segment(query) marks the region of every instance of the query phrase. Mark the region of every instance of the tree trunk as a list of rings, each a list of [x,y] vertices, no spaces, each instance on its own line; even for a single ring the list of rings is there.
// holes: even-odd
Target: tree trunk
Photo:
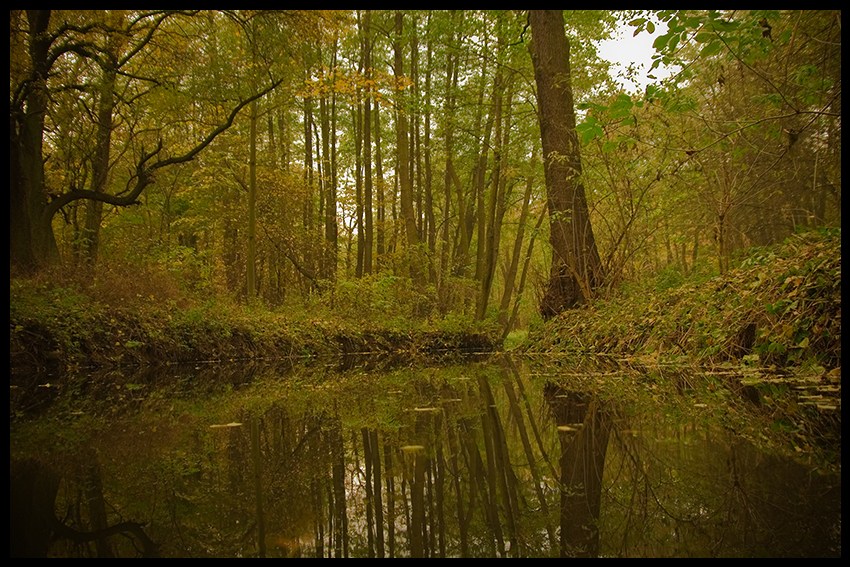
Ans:
[[[550,240],[553,255],[548,284],[540,307],[541,315],[547,319],[590,299],[592,291],[602,284],[603,272],[592,229],[581,176],[582,172],[570,77],[569,44],[565,32],[563,14],[561,10],[533,10],[528,13],[533,38],[530,47],[537,87],[538,107],[550,223]]]
[[[306,189],[306,193],[302,207],[302,225],[306,234],[311,234],[313,213],[312,210],[314,169],[313,162],[313,131],[312,124],[313,120],[312,99],[305,96],[304,101],[303,117],[304,125],[304,180]],[[311,262],[308,251],[304,251],[303,264],[310,266]],[[302,292],[305,286],[302,285]]]
[[[477,319],[484,320],[494,277],[500,243],[501,225],[504,214],[504,192],[506,184],[505,166],[506,160],[504,156],[509,141],[510,123],[509,116],[512,96],[510,92],[511,86],[505,85],[501,66],[498,66],[494,83],[494,103],[495,139],[493,176],[487,212],[486,240],[478,246],[484,249],[481,267],[481,281],[477,309]],[[501,57],[504,50],[503,27],[500,20],[497,59]],[[502,96],[507,87],[507,97]]]
[[[21,105],[10,112],[10,264],[25,271],[32,271],[58,258],[58,251],[51,224],[52,215],[45,214],[47,206],[47,194],[44,182],[43,136],[45,118],[49,101],[46,82],[49,70],[48,53],[51,41],[47,31],[51,14],[51,10],[27,10],[29,33],[30,82]]]
[[[380,108],[377,104],[373,112],[374,116],[375,162],[375,170],[377,190],[377,228],[376,241],[377,249],[376,268],[380,269],[381,263],[381,258],[386,252],[386,212],[382,157],[381,150]]]
[[[355,172],[356,222],[355,224],[357,232],[357,259],[355,275],[357,278],[361,278],[363,274],[365,240],[363,228],[364,222],[363,199],[362,150],[362,109],[361,104],[357,101],[356,108],[353,112],[355,151]]]
[[[452,161],[454,149],[454,123],[455,93],[457,86],[457,61],[458,57],[455,51],[448,50],[446,58],[446,83],[444,125],[445,164],[444,183],[444,196],[442,222],[440,241],[441,246],[439,272],[438,272],[441,303],[445,304],[446,282],[447,278],[450,273],[451,250],[450,241],[451,195],[453,165]],[[457,12],[453,12],[452,17],[454,22]]]
[[[492,102],[484,129],[484,140],[478,155],[478,160],[474,172],[474,192],[477,232],[475,280],[483,281],[486,247],[486,222],[485,193],[487,185],[486,179],[488,156],[490,149],[490,141],[495,121],[495,115],[500,108],[501,92],[501,75],[500,68],[497,68],[493,86]]]
[[[433,200],[432,184],[433,176],[431,162],[431,77],[433,46],[429,35],[427,43],[427,58],[425,84],[424,142],[423,158],[424,162],[424,213],[425,235],[429,255],[428,268],[428,276],[431,283],[436,284],[436,276],[434,259],[436,250],[436,227]]]
[[[330,147],[332,135],[330,124],[330,112],[328,98],[326,94],[320,100],[320,118],[322,141],[322,150],[321,157],[322,171],[321,196],[319,200],[321,204],[320,210],[321,222],[324,226],[324,244],[322,248],[320,269],[321,277],[327,280],[333,280],[335,269],[335,257],[332,253],[333,228],[335,224],[335,205],[333,197],[334,190],[333,185],[333,173],[331,169],[331,152]]]
[[[251,304],[254,300],[257,291],[256,278],[256,179],[257,127],[257,103],[255,100],[250,107],[249,176],[248,199],[247,253],[247,303]]]
[[[509,266],[505,276],[504,286],[499,311],[499,320],[505,330],[509,319],[508,311],[510,307],[510,300],[515,286],[525,229],[525,225],[527,221],[529,208],[534,181],[533,177],[529,176],[526,181],[526,185],[516,236]],[[536,151],[532,152],[532,162],[536,161]]]
[[[414,208],[409,165],[408,131],[407,110],[403,91],[399,90],[395,93],[398,100],[396,126],[399,196],[402,217],[404,222],[407,251],[407,255],[411,277],[417,287],[424,287],[424,272],[417,261],[419,241]],[[401,38],[403,30],[403,12],[395,11],[395,36],[393,41],[394,55],[394,74],[397,80],[401,80],[404,75]]]
[[[364,214],[364,223],[363,227],[364,239],[363,274],[371,274],[373,270],[373,218],[372,203],[373,191],[372,168],[372,142],[371,127],[372,123],[371,112],[371,89],[367,89],[364,94],[363,133],[363,145],[364,153],[363,157],[364,171],[364,198],[363,202]],[[363,63],[366,80],[370,81],[372,77],[370,26],[371,10],[365,10],[363,22],[364,39],[363,44]]]
[[[332,282],[336,280],[338,257],[338,222],[337,217],[338,181],[337,143],[335,135],[330,138],[331,152],[329,183],[325,213],[326,217],[326,233],[327,263],[329,277]],[[331,98],[331,132],[336,132],[337,126],[337,99],[335,91]],[[335,39],[332,61],[332,68],[336,67],[337,57],[337,44]]]
[[[92,190],[99,192],[106,192],[108,179],[112,128],[112,118],[114,103],[114,91],[117,73],[113,41],[110,35],[109,42],[109,64],[104,70],[103,82],[100,89],[100,98],[98,103],[97,124],[97,131],[95,145],[95,151],[92,161],[93,185]],[[99,201],[88,201],[86,207],[85,226],[83,232],[83,254],[87,263],[91,266],[95,264],[97,258],[99,245],[99,235],[102,219],[103,203]]]

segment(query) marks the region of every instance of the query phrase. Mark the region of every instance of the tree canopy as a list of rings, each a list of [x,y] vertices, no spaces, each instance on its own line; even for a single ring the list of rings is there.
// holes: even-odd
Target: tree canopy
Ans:
[[[575,249],[584,264],[591,255],[593,268],[578,279],[586,300],[659,272],[727,271],[740,249],[773,243],[806,226],[841,226],[841,13],[837,10],[753,10],[559,11],[568,46],[532,57],[537,13],[513,10],[367,10],[345,11],[227,10],[11,10],[10,15],[10,259],[13,270],[33,271],[55,266],[94,277],[109,266],[161,266],[183,287],[212,296],[279,307],[306,306],[318,300],[335,309],[354,309],[361,301],[416,317],[456,315],[498,321],[507,329],[537,319],[559,256],[551,231],[564,226],[592,225],[595,250]],[[571,64],[567,69],[575,144],[582,166],[571,171],[584,203],[552,208],[545,165],[564,158],[548,149],[545,133],[563,113],[549,113],[537,74],[546,58]],[[637,94],[622,91],[597,53],[597,41],[609,37],[618,25],[654,36],[654,65],[675,65],[679,72]],[[565,78],[555,70],[553,86]]]

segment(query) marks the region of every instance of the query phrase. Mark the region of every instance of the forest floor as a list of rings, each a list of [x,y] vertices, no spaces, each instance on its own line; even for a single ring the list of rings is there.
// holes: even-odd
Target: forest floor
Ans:
[[[840,468],[841,440],[841,229],[815,231],[794,235],[780,245],[749,250],[724,276],[693,275],[684,279],[671,271],[594,304],[570,311],[531,330],[525,339],[512,347],[514,351],[548,359],[547,365],[554,366],[563,358],[575,360],[589,357],[643,370],[641,389],[651,389],[655,397],[686,399],[689,412],[711,411],[719,414],[724,424],[759,443],[780,445],[789,452],[831,468]]]

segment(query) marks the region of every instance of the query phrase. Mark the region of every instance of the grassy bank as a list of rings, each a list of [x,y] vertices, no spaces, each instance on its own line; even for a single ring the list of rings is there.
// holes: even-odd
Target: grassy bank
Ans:
[[[696,362],[710,365],[733,361],[768,367],[820,366],[830,370],[841,366],[841,264],[840,231],[821,231],[795,235],[776,247],[754,249],[738,262],[738,266],[722,276],[685,278],[669,272],[632,287],[613,299],[597,301],[592,305],[568,312],[530,332],[524,347],[528,352],[545,353],[608,354]]]
[[[249,359],[279,359],[283,357],[333,355],[365,352],[398,353],[426,356],[447,351],[487,352],[499,348],[494,330],[466,319],[450,318],[427,322],[417,322],[396,317],[384,321],[354,320],[344,316],[334,317],[332,309],[271,310],[264,307],[247,307],[220,301],[198,301],[178,293],[166,293],[164,298],[150,281],[135,288],[123,278],[120,293],[107,280],[90,286],[67,280],[61,283],[42,276],[38,279],[11,279],[10,286],[10,356],[12,371],[33,371],[48,368],[62,368]]]

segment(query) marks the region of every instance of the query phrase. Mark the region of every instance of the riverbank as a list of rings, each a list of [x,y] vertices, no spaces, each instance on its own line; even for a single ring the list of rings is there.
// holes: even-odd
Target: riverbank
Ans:
[[[173,301],[158,303],[153,296],[120,303],[95,297],[82,288],[27,280],[12,280],[10,295],[10,364],[12,372],[36,372],[46,370],[64,370],[82,367],[104,367],[174,363],[245,360],[275,360],[290,357],[336,356],[357,353],[404,354],[412,358],[436,355],[446,352],[486,352],[501,349],[497,333],[485,325],[456,319],[420,323],[389,321],[385,324],[364,321],[357,323],[301,313],[290,313],[211,302],[183,305]]]
[[[617,296],[568,312],[530,331],[526,339],[508,350],[546,359],[547,372],[558,376],[561,365],[571,369],[560,379],[576,386],[583,374],[575,370],[578,359],[589,358],[639,370],[637,383],[624,378],[634,374],[615,371],[599,386],[609,395],[648,395],[695,417],[710,413],[731,430],[757,444],[779,445],[788,453],[840,469],[841,439],[841,252],[840,231],[821,231],[796,235],[777,246],[752,250],[724,276],[707,277],[694,274],[684,280],[665,273]]]
[[[808,367],[841,368],[841,261],[840,230],[811,232],[790,237],[781,245],[750,250],[736,268],[721,276],[707,277],[698,275],[685,279],[671,273],[664,273],[611,298],[599,300],[588,306],[566,312],[545,324],[531,330],[521,349],[528,353],[565,354],[599,354],[648,358],[652,360],[681,361],[710,365],[732,362],[771,368]]]

